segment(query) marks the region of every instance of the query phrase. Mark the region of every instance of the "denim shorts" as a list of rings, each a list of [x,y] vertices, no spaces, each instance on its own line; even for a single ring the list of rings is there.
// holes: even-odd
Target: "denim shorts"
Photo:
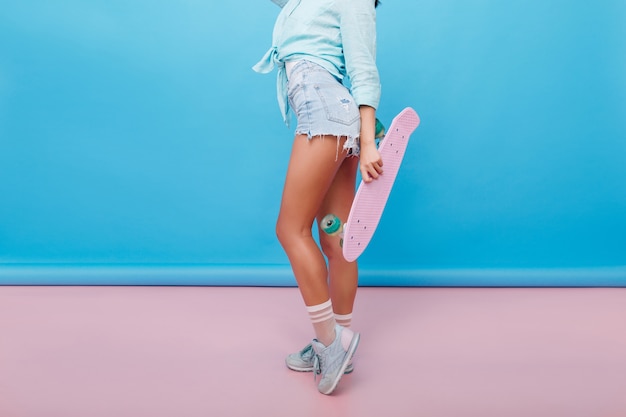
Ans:
[[[342,148],[355,157],[359,155],[360,115],[359,109],[348,89],[334,76],[321,66],[306,60],[300,60],[293,65],[288,76],[288,91],[289,103],[297,118],[296,134],[306,134],[309,139],[318,136],[327,136],[346,137],[347,139]]]

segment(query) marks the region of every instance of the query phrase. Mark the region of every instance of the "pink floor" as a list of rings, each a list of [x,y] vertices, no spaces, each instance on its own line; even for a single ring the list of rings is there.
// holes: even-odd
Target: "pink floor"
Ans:
[[[142,287],[0,287],[0,417],[95,417],[320,416],[539,417],[626,417],[626,289],[507,289],[361,288],[352,326],[363,334],[355,360],[355,372],[343,379],[333,397],[318,394],[311,374],[290,372],[284,365],[283,356],[307,343],[312,334],[296,288]]]

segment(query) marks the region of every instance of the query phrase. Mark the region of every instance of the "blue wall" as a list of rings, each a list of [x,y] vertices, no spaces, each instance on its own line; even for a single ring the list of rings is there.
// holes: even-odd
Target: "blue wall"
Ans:
[[[3,4],[0,19],[0,283],[116,283],[293,285],[286,259],[274,237],[274,227],[292,134],[281,122],[275,98],[275,77],[255,74],[250,68],[270,46],[272,24],[278,10],[269,0],[252,2],[73,0],[54,2],[28,0]],[[387,123],[403,106],[415,107],[423,123],[415,133],[378,232],[360,262],[365,285],[626,285],[626,25],[626,3],[620,0],[602,2],[522,0],[423,0],[412,2],[384,2],[378,10],[379,62],[384,94],[378,116]]]

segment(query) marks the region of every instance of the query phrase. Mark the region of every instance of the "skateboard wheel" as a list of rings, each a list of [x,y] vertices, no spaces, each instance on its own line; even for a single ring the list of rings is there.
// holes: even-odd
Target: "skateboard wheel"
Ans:
[[[333,214],[328,214],[322,218],[321,227],[324,232],[329,235],[333,235],[337,234],[341,232],[341,225],[342,227],[341,221],[338,217]]]
[[[378,148],[385,135],[385,128],[378,118],[376,118],[375,129],[375,140],[377,148]]]
[[[376,118],[375,131],[375,137],[376,139],[380,139],[384,137],[385,133],[385,128],[378,118]]]

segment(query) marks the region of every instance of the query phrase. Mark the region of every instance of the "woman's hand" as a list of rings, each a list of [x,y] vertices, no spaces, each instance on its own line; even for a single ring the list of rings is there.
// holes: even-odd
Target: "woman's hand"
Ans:
[[[375,143],[372,143],[361,144],[360,155],[360,170],[362,178],[365,183],[370,183],[373,179],[377,179],[383,172],[382,165],[383,167],[383,162]]]
[[[369,106],[363,105],[359,107],[361,119],[360,146],[360,170],[363,181],[368,183],[377,178],[383,173],[383,162],[375,143],[375,124],[376,117],[374,108]]]

